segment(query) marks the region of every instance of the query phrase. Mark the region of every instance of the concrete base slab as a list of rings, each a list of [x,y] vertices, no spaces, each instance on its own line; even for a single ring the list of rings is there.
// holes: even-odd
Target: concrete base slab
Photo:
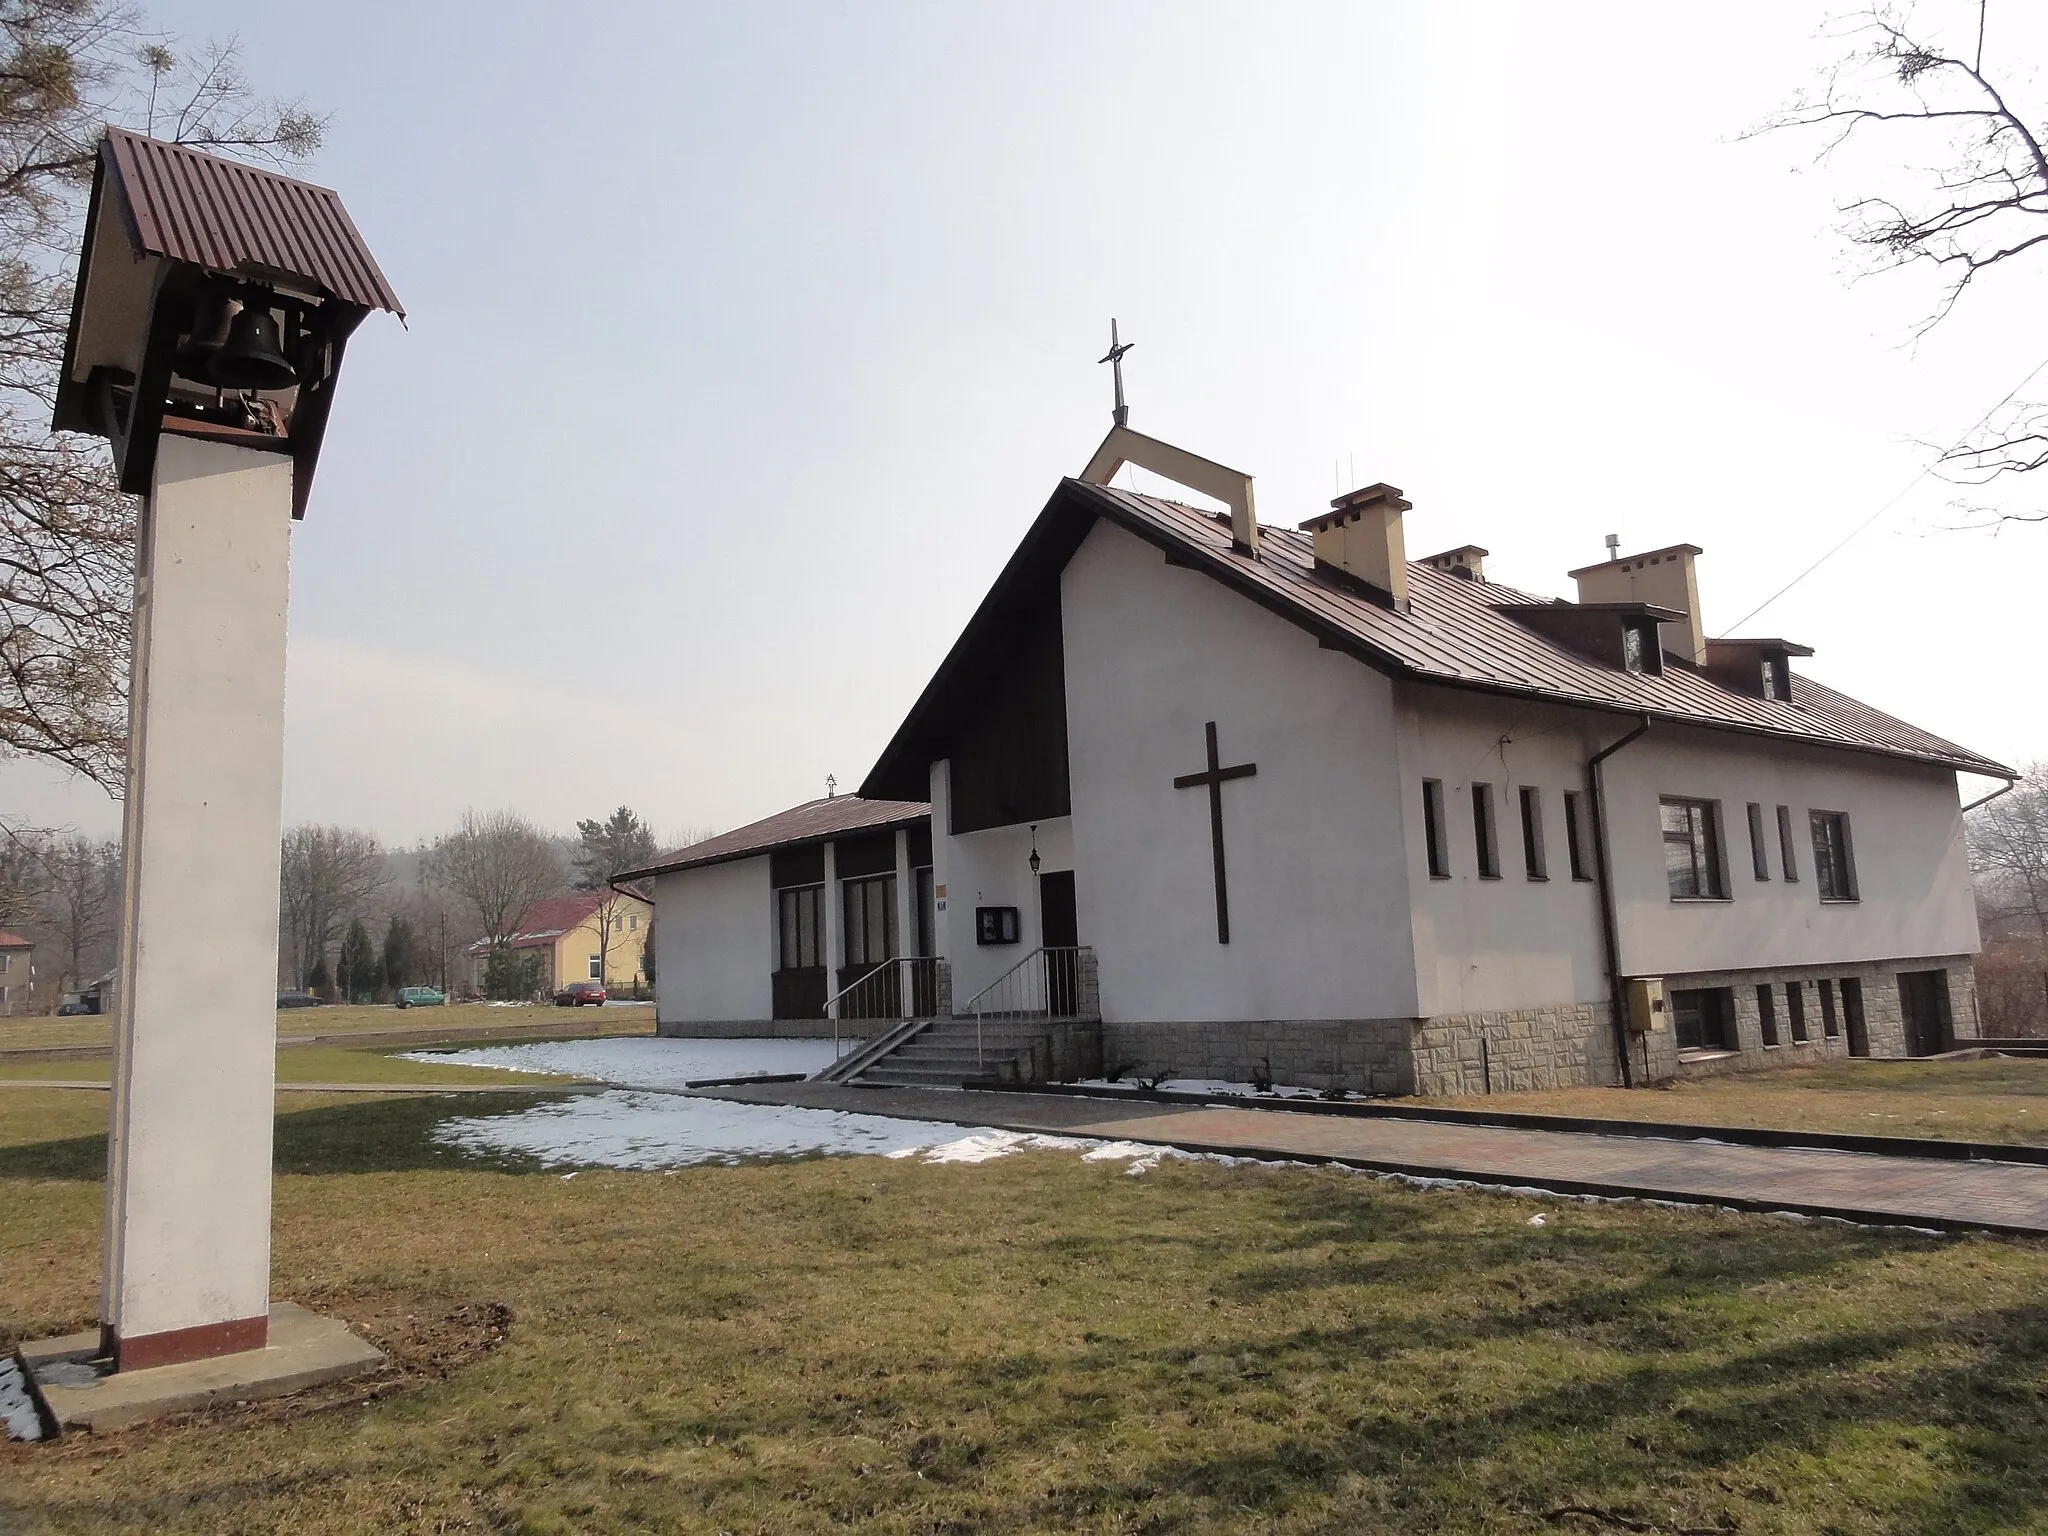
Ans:
[[[24,1344],[18,1352],[40,1398],[59,1427],[107,1431],[220,1402],[241,1402],[280,1397],[317,1385],[381,1370],[388,1363],[382,1353],[353,1334],[345,1324],[291,1303],[277,1303],[269,1309],[268,1342],[263,1349],[115,1374],[99,1351],[98,1333],[84,1333]]]

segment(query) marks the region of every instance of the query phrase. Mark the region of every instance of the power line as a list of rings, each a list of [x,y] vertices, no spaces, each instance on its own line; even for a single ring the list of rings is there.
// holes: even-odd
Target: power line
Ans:
[[[2024,378],[1988,409],[1947,448],[1933,458],[1902,488],[1807,567],[1732,626],[1732,632],[1737,632],[1816,570],[1875,522],[1913,490],[1999,411],[2010,402],[2048,366],[2048,357],[2044,357]]]

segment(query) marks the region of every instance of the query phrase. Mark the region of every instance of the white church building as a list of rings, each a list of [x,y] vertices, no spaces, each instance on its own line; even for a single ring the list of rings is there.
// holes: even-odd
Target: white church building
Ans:
[[[1377,1092],[1464,1093],[1621,1082],[1829,1056],[1931,1054],[1978,1033],[1972,967],[1978,941],[1958,776],[2011,781],[2013,770],[1828,689],[1792,669],[1809,649],[1778,637],[1707,638],[1691,544],[1620,557],[1573,572],[1572,601],[1490,583],[1478,547],[1407,560],[1399,490],[1370,485],[1293,530],[1260,526],[1249,477],[1118,425],[1081,476],[1061,482],[860,789],[688,848],[634,873],[656,896],[658,1025],[668,1034],[848,1029],[870,1040],[838,1075],[863,1082],[956,1080],[979,1073],[1064,1077],[1111,1067]],[[1227,507],[1214,512],[1111,485],[1122,464],[1134,463]]]

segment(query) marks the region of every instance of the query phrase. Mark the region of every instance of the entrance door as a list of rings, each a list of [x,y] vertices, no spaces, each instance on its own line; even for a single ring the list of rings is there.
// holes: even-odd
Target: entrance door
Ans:
[[[1073,870],[1047,872],[1039,876],[1042,943],[1045,949],[1047,998],[1049,1013],[1055,1017],[1072,1016],[1078,1005],[1078,920]]]
[[[1910,1056],[1930,1056],[1946,1049],[1949,1030],[1949,1003],[1947,975],[1943,969],[1899,974],[1898,982],[1906,1048]]]

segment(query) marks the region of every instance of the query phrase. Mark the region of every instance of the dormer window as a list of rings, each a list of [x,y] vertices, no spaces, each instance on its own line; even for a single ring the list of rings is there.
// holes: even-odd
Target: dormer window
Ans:
[[[1660,675],[1662,671],[1662,660],[1657,627],[1653,624],[1632,623],[1625,625],[1623,633],[1623,665],[1628,672],[1648,675]]]
[[[1779,653],[1765,653],[1760,660],[1762,697],[1768,700],[1789,701],[1791,696],[1789,662],[1787,657]]]

